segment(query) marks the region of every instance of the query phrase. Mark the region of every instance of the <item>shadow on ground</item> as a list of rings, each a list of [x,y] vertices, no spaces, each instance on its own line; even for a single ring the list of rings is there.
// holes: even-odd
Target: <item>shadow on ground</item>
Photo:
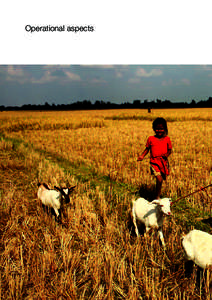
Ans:
[[[140,197],[144,198],[149,201],[151,201],[155,199],[155,185],[151,185],[143,184],[139,186],[139,190],[138,191]]]

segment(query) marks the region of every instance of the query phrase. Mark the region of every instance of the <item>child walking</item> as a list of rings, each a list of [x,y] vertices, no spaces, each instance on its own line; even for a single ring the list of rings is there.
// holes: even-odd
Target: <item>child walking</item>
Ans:
[[[138,158],[137,161],[142,161],[146,155],[150,152],[150,166],[151,172],[156,178],[156,199],[160,199],[161,191],[163,180],[166,180],[166,178],[169,174],[169,167],[168,158],[172,151],[172,146],[170,138],[169,139],[168,134],[167,121],[163,118],[156,118],[153,122],[152,126],[156,136],[150,136],[147,141],[145,150],[143,152]]]

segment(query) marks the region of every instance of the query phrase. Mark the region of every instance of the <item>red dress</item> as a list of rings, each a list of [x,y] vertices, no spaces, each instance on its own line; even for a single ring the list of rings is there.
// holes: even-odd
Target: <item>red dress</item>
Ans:
[[[154,174],[159,175],[160,172],[164,179],[168,174],[169,176],[169,165],[167,157],[166,158],[167,151],[172,149],[171,139],[167,136],[160,138],[160,139],[155,136],[150,136],[147,141],[146,148],[150,149],[150,162],[151,168]]]

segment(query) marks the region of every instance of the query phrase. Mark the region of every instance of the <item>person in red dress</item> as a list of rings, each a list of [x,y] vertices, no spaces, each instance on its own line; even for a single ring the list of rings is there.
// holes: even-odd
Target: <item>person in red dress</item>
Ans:
[[[172,146],[170,138],[169,139],[168,134],[167,121],[163,118],[156,118],[153,122],[152,127],[155,132],[155,136],[150,136],[147,141],[145,150],[143,152],[137,159],[138,161],[142,161],[146,155],[150,152],[150,166],[151,172],[156,178],[156,199],[160,199],[161,191],[163,180],[166,180],[166,178],[169,174],[169,167],[168,158],[172,151]]]

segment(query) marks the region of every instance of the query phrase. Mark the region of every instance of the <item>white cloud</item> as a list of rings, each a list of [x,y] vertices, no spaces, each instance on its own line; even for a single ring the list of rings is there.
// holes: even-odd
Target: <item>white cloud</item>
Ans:
[[[60,65],[56,66],[45,66],[46,71],[45,71],[43,76],[39,79],[33,79],[33,83],[45,83],[50,82],[57,81],[61,83],[65,83],[71,81],[80,81],[81,79],[79,75],[72,72],[70,70],[70,66]],[[68,68],[69,70],[67,70]]]
[[[201,69],[204,71],[212,71],[212,65],[200,65],[202,66],[198,66],[198,69],[202,70]]]
[[[138,70],[137,68],[136,74],[137,76],[142,77],[146,77],[161,76],[163,74],[162,70],[158,69],[153,69],[149,72],[148,72],[143,68],[139,68]]]
[[[66,83],[72,81],[80,81],[81,79],[79,75],[69,71],[66,70],[68,69],[64,66],[45,66],[40,69],[44,72],[42,72],[40,77],[38,78],[29,73],[25,69],[20,67],[21,66],[13,66],[11,65],[6,68],[6,80],[9,81],[15,81],[21,84],[23,84],[28,82],[34,84],[42,84],[54,82]]]
[[[19,66],[17,67],[10,65],[9,65],[6,70],[6,80],[9,81],[16,81],[20,83],[28,82],[27,81],[28,79],[23,69],[20,67]]]
[[[113,65],[81,65],[84,69],[84,67],[91,68],[106,69],[113,69],[116,67]]]
[[[59,70],[68,69],[66,68],[70,69],[71,67],[71,65],[64,65],[60,64],[62,65],[43,65],[42,68],[48,70]]]
[[[141,79],[142,77],[146,78],[153,77],[161,76],[163,74],[162,70],[158,69],[155,69],[155,68],[149,71],[149,72],[147,71],[143,68],[138,68],[135,73],[135,77],[130,78],[128,81],[130,83],[135,83],[133,84],[141,83]]]
[[[57,76],[53,76],[51,71],[49,69],[47,72],[46,70],[41,78],[37,79],[33,77],[30,80],[31,83],[36,84],[40,84],[49,83],[57,80]]]
[[[81,80],[80,76],[71,72],[67,71],[64,72],[68,78],[69,79],[72,81],[80,81]]]
[[[11,65],[12,66],[9,66],[7,67],[8,75],[16,77],[22,77],[24,76],[24,72],[22,68],[21,70],[21,67],[15,67]]]

